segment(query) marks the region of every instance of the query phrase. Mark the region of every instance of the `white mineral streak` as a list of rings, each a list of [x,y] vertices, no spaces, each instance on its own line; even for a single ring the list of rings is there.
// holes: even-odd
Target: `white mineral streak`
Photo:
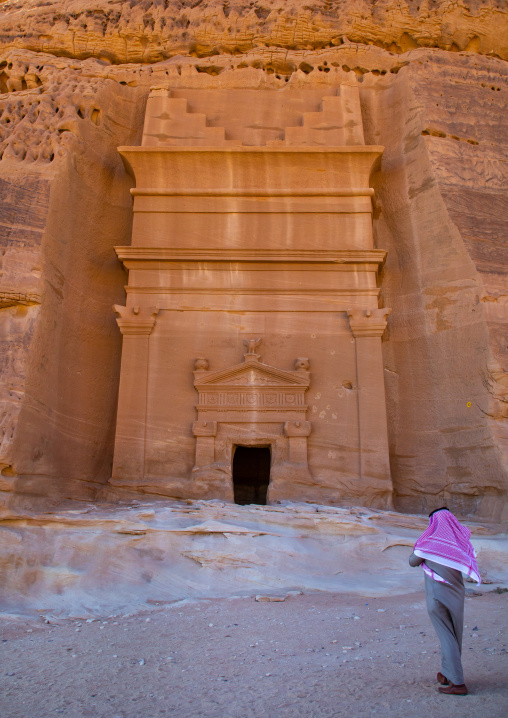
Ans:
[[[372,597],[407,593],[422,589],[422,571],[409,568],[407,558],[418,535],[428,525],[426,517],[355,508],[345,509],[296,503],[272,507],[230,505],[216,501],[195,501],[188,505],[165,502],[112,508],[90,506],[80,511],[62,511],[44,514],[4,515],[0,527],[0,608],[7,612],[45,611],[53,617],[127,613],[179,600],[239,596],[283,596],[291,590],[349,592]],[[508,538],[491,527],[469,524],[480,567],[496,585],[508,583]]]

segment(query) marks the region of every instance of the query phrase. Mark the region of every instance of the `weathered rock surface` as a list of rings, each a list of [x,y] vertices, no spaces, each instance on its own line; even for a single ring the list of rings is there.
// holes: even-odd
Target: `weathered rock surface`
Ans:
[[[392,131],[383,135],[384,152],[382,169],[374,183],[380,202],[380,215],[375,225],[379,244],[388,250],[382,290],[385,303],[393,307],[385,349],[385,371],[390,421],[399,428],[392,433],[392,474],[397,485],[400,507],[414,506],[414,496],[419,494],[425,507],[424,494],[462,493],[463,510],[484,502],[487,513],[494,509],[506,483],[507,462],[506,347],[508,247],[505,240],[506,192],[507,125],[502,108],[507,89],[503,63],[480,66],[472,55],[454,64],[447,58],[435,56],[409,65],[387,91],[365,102],[373,137],[391,122]],[[414,442],[413,420],[419,422],[419,440]],[[418,487],[425,474],[424,491]],[[403,369],[411,355],[411,368]],[[419,477],[412,478],[415,466]]]
[[[2,194],[6,198],[2,218],[2,275],[1,279],[2,367],[4,378],[2,421],[2,463],[4,485],[11,485],[13,472],[43,476],[59,474],[94,482],[101,475],[107,478],[107,450],[115,409],[111,401],[118,370],[115,366],[120,344],[110,312],[112,294],[122,298],[123,273],[110,251],[111,238],[130,227],[129,182],[115,148],[116,141],[136,141],[136,114],[143,110],[136,104],[136,93],[103,78],[88,78],[57,60],[55,66],[41,66],[44,86],[0,96]]]
[[[36,0],[20,0],[4,3],[0,21],[1,46],[18,47],[77,58],[100,57],[116,63],[160,61],[177,54],[205,57],[228,53],[237,55],[258,47],[279,47],[289,50],[339,46],[348,41],[375,45],[397,53],[420,47],[436,47],[450,51],[468,51],[508,58],[508,17],[505,4],[498,0],[453,2],[449,0],[434,2],[427,0],[317,0],[310,4],[295,0],[258,0],[247,3],[241,0],[162,0],[135,2],[111,1],[107,3],[87,0],[51,0],[42,4]]]
[[[79,510],[18,514],[5,512],[0,527],[0,608],[6,611],[48,611],[55,616],[134,612],[144,607],[190,598],[199,598],[259,594],[281,598],[293,590],[353,593],[374,597],[422,590],[422,571],[410,568],[407,560],[415,541],[428,523],[426,517],[302,504],[268,507],[236,507],[220,502],[198,501],[178,504],[160,503],[100,507],[88,505]],[[497,586],[508,583],[507,536],[496,534],[496,526],[469,524],[480,567]]]
[[[130,182],[115,148],[140,143],[145,100],[152,85],[175,90],[224,89],[264,89],[279,93],[290,87],[336,87],[347,79],[358,78],[367,143],[386,146],[380,171],[373,178],[378,199],[374,223],[377,247],[389,250],[381,287],[385,305],[392,307],[384,349],[392,478],[397,508],[416,512],[445,502],[461,514],[500,519],[506,506],[508,475],[506,216],[506,41],[506,10],[501,3],[319,3],[304,10],[300,3],[255,3],[248,10],[235,3],[109,4],[107,13],[96,3],[6,3],[1,5],[0,110],[0,192],[4,203],[0,223],[1,262],[0,291],[1,352],[0,485],[6,501],[15,506],[19,496],[94,498],[110,477],[121,343],[110,305],[123,302],[124,275],[112,247],[129,243],[131,224]],[[410,49],[420,45],[442,49]]]

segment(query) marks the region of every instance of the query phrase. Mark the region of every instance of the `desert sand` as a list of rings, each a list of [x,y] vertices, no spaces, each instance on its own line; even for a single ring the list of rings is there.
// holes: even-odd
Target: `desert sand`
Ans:
[[[437,640],[427,615],[423,590],[404,595],[373,598],[348,594],[310,593],[288,597],[284,602],[256,602],[253,597],[176,602],[132,615],[106,615],[93,618],[57,619],[47,615],[3,619],[2,624],[1,714],[6,718],[44,718],[61,714],[67,718],[155,718],[162,715],[178,718],[333,718],[341,716],[406,718],[428,716],[503,718],[508,700],[506,618],[508,593],[498,594],[487,584],[480,595],[466,598],[463,660],[469,695],[465,697],[440,696],[435,678],[440,662]]]

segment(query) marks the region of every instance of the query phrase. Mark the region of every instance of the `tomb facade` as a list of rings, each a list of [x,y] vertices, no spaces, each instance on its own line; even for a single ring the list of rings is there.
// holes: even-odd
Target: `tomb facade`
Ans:
[[[214,498],[234,501],[233,468],[237,448],[270,450],[267,502],[294,500],[390,507],[392,498],[381,344],[390,309],[379,307],[379,271],[387,253],[374,245],[372,231],[373,192],[368,179],[384,148],[365,145],[357,85],[351,83],[332,88],[289,90],[277,93],[259,90],[152,90],[148,98],[141,146],[119,148],[122,158],[135,181],[132,244],[115,248],[129,275],[125,306],[114,305],[123,342],[112,486],[180,498]]]

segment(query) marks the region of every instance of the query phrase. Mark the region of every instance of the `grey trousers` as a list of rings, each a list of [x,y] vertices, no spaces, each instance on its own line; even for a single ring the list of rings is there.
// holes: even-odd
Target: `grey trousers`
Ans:
[[[464,620],[464,589],[461,576],[460,580],[461,586],[455,585],[451,586],[437,582],[425,575],[426,598],[428,613],[439,639],[441,646],[442,672],[453,684],[458,685],[464,684],[464,678],[461,659],[463,626]],[[425,562],[429,565],[433,568],[432,562]]]

